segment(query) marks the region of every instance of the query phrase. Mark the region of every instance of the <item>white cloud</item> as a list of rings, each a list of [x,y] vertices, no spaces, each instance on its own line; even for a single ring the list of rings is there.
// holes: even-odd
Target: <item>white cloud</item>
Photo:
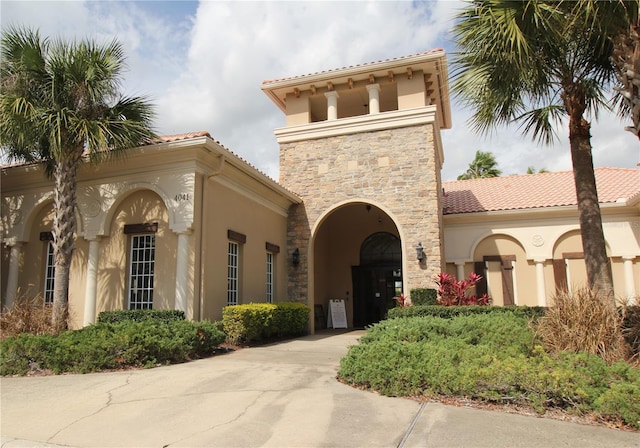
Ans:
[[[205,1],[198,3],[181,1],[103,2],[64,1],[38,2],[3,0],[0,6],[2,28],[11,22],[40,28],[44,35],[61,35],[65,37],[92,37],[103,40],[119,39],[125,47],[130,70],[126,75],[125,88],[129,94],[150,94],[158,106],[157,131],[166,134],[207,130],[224,145],[273,177],[278,174],[278,148],[272,130],[284,125],[284,115],[259,88],[263,80],[299,75],[406,55],[439,47],[452,51],[450,39],[451,17],[462,3],[453,1],[403,2],[360,1],[312,2],[231,2]],[[504,174],[523,173],[528,165],[551,170],[570,170],[569,143],[565,132],[553,148],[542,147],[521,136],[515,127],[497,130],[491,138],[477,136],[469,130],[466,121],[468,114],[453,101],[453,129],[442,131],[445,153],[444,179],[452,179],[464,171],[477,149],[494,152]],[[634,166],[640,159],[637,140],[610,116],[603,116],[600,124],[594,124],[592,131],[595,166]]]

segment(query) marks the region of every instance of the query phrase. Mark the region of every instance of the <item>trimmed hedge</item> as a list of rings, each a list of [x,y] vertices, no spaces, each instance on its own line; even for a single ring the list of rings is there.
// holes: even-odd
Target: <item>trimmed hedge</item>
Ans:
[[[67,331],[56,336],[48,335],[37,336],[26,334],[6,339],[0,343],[0,375],[23,375],[32,370],[50,370],[56,373],[83,373],[129,367],[150,367],[160,364],[179,363],[212,355],[217,347],[225,340],[225,334],[218,329],[217,324],[207,321],[196,322],[183,320],[177,320],[167,323],[159,323],[153,319],[140,322],[126,321],[113,324],[109,323],[98,323],[79,330]]]
[[[563,352],[553,355],[546,353],[529,324],[528,317],[511,312],[479,314],[448,318],[422,317],[386,320],[370,328],[357,345],[350,348],[348,353],[341,361],[339,375],[345,382],[392,396],[429,397],[453,396],[470,398],[491,403],[531,406],[541,414],[550,409],[559,409],[576,415],[591,415],[618,425],[623,424],[640,430],[640,370],[625,362],[608,365],[600,358],[592,354]]]
[[[430,288],[416,288],[411,290],[410,294],[412,305],[436,305],[437,301],[437,290]]]
[[[99,313],[97,321],[99,323],[117,323],[127,321],[141,322],[143,321],[152,320],[166,323],[181,320],[185,320],[185,315],[183,311],[177,310],[156,310],[149,309],[145,310],[126,310],[106,311]]]
[[[294,337],[306,334],[309,320],[310,310],[305,304],[288,302],[275,304],[262,303],[228,306],[223,309],[223,327],[229,342],[235,344],[261,341],[272,338]]]
[[[516,315],[532,318],[538,317],[544,315],[545,307],[509,306],[451,306],[429,305],[415,305],[407,307],[390,309],[388,313],[388,318],[429,317],[438,317],[447,319],[463,315],[489,314],[502,313],[512,313]]]

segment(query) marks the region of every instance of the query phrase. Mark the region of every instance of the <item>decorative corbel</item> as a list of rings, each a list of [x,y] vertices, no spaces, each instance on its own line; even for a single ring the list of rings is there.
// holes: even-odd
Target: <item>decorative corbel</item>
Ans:
[[[409,67],[406,72],[407,72],[407,77],[410,81],[412,79],[413,75],[412,69]]]
[[[374,84],[376,83],[375,76],[372,74],[370,74],[369,77],[369,82],[370,84]]]
[[[327,82],[327,87],[328,91],[332,91],[334,90],[334,86],[332,82]]]
[[[388,78],[390,82],[393,82],[394,80],[394,75],[393,71],[389,70],[388,73]]]
[[[300,96],[300,92],[299,88],[294,88],[294,94],[296,98],[299,98]]]
[[[310,90],[313,96],[314,95],[316,94],[316,86],[314,85],[310,85]]]
[[[348,83],[349,89],[353,89],[353,80],[352,78],[348,78]]]

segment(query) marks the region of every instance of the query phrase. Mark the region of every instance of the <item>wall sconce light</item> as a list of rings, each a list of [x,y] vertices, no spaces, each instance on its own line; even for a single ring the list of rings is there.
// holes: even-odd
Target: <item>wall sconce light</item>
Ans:
[[[300,262],[300,252],[298,248],[297,248],[293,251],[292,256],[292,263],[294,266],[298,266]]]
[[[424,251],[424,249],[421,243],[422,242],[419,242],[415,249],[416,249],[416,253],[417,259],[419,262],[423,262],[424,261],[426,257]]]

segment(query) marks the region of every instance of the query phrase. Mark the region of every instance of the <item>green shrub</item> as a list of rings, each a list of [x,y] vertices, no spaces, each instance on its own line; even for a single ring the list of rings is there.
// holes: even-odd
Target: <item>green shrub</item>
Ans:
[[[400,308],[395,308],[388,311],[388,319],[411,317],[426,316],[446,318],[452,318],[461,315],[507,313],[511,313],[525,317],[536,318],[545,314],[545,307],[509,306],[451,306],[429,305],[415,305],[410,307]]]
[[[225,339],[224,333],[219,330],[216,323],[206,321],[198,322],[177,320],[167,323],[150,320],[140,322],[124,321],[115,324],[107,323],[100,323],[86,327],[80,330],[68,331],[55,336],[43,335],[39,336],[25,335],[7,339],[0,343],[0,375],[24,375],[30,370],[50,370],[56,373],[70,372],[83,373],[130,366],[145,367],[161,364],[177,363],[212,355],[214,351]]]
[[[437,290],[429,288],[416,288],[412,289],[410,293],[411,301],[414,306],[419,305],[435,305],[437,301]]]
[[[276,304],[260,303],[228,306],[223,309],[223,326],[229,342],[236,344],[260,341],[275,337],[287,337],[305,334],[307,330],[310,310],[307,306],[299,303],[280,303]]]
[[[346,382],[376,390],[385,395],[398,396],[457,396],[497,403],[530,406],[541,413],[548,409],[561,409],[579,415],[594,414],[611,421],[619,422],[640,429],[640,371],[624,362],[608,365],[601,358],[584,352],[548,354],[529,325],[530,318],[513,310],[505,312],[441,317],[418,317],[386,320],[372,327],[341,361],[339,376]]]
[[[273,329],[271,333],[277,337],[292,337],[306,334],[308,329],[310,309],[304,304],[292,302],[277,303],[272,320],[272,325]]]
[[[177,310],[154,310],[149,309],[145,310],[124,310],[106,311],[99,313],[97,321],[99,323],[116,323],[124,321],[129,321],[140,322],[148,320],[152,320],[162,322],[170,322],[178,320],[185,320],[185,315],[183,311]]]

